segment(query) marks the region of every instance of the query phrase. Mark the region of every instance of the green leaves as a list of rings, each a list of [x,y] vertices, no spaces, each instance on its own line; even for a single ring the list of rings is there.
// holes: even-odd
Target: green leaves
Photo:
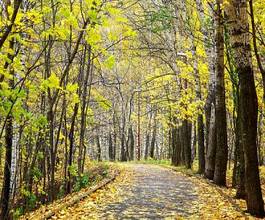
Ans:
[[[172,22],[174,18],[173,15],[172,11],[169,7],[163,6],[161,6],[158,10],[154,11],[146,12],[145,16],[146,24],[147,27],[151,28],[151,31],[155,33],[156,33],[171,29],[173,24]]]
[[[104,62],[104,66],[109,69],[112,69],[114,67],[115,63],[115,57],[112,55],[110,55],[110,56],[106,58]]]
[[[76,177],[78,176],[77,167],[74,163],[73,165],[69,166],[68,165],[68,170],[71,176]]]

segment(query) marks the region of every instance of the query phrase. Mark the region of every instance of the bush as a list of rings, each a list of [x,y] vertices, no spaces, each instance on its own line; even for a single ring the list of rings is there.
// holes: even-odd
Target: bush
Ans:
[[[24,214],[24,209],[22,207],[18,207],[18,209],[17,207],[13,213],[13,219],[16,220],[20,218],[20,216]]]
[[[89,176],[88,174],[84,174],[82,175],[77,177],[76,180],[75,184],[74,185],[74,191],[78,191],[82,189],[83,188],[87,187],[89,184]]]

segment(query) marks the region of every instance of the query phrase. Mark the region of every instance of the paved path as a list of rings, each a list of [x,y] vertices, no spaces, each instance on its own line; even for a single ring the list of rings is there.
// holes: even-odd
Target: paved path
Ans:
[[[59,219],[102,219],[138,219],[150,219],[154,220],[159,219],[180,219],[180,217],[186,218],[191,215],[196,211],[196,207],[193,203],[197,198],[195,187],[189,178],[182,176],[171,170],[159,166],[151,165],[131,164],[125,169],[132,170],[132,179],[128,185],[126,182],[126,175],[122,183],[113,183],[116,192],[111,196],[110,189],[103,190],[100,201],[96,202],[90,198],[83,201],[67,210]],[[94,203],[92,207],[91,209],[91,203]]]
[[[176,174],[176,172],[158,166],[148,165],[133,165],[132,168],[135,174],[135,179],[131,187],[129,188],[124,187],[123,190],[128,191],[128,197],[120,202],[110,204],[105,208],[103,218],[107,220],[111,216],[117,219],[161,219],[168,218],[173,219],[178,215],[184,217],[186,217],[193,213],[192,206],[192,202],[197,198],[195,190],[193,185],[188,178]]]

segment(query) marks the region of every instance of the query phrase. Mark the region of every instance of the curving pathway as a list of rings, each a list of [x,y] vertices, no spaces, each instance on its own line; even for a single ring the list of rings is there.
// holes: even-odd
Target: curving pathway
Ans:
[[[75,206],[61,212],[58,216],[54,216],[55,219],[103,219],[109,220],[110,219],[150,219],[154,220],[159,219],[177,219],[186,218],[196,213],[197,209],[196,204],[197,197],[195,186],[188,177],[182,176],[171,170],[158,166],[153,165],[129,164],[126,169],[132,173],[132,180],[127,181],[126,176],[123,178],[122,183],[112,183],[110,188],[103,189],[100,195],[96,195],[86,199]],[[110,192],[112,188],[115,188],[115,192]],[[96,201],[98,196],[100,197],[100,201]]]

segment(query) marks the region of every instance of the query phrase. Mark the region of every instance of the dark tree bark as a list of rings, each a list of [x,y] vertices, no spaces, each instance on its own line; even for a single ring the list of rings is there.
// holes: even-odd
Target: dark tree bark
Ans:
[[[109,139],[108,137],[109,141],[109,157],[110,161],[114,161],[114,155],[113,142],[111,133],[109,133]]]
[[[216,129],[216,141],[217,139],[216,152],[215,166],[214,175],[214,182],[218,185],[226,185],[226,175],[228,155],[227,136],[227,127],[226,112],[225,95],[224,72],[224,29],[222,12],[221,5],[223,0],[217,0],[217,9],[215,14],[216,34],[215,38],[216,42]]]
[[[150,132],[151,128],[152,116],[152,112],[150,112],[150,116],[148,121],[148,125],[146,133],[146,138],[145,149],[145,153],[144,157],[146,161],[147,160],[149,156],[150,150]]]
[[[235,127],[235,141],[234,158],[234,164],[232,178],[232,187],[236,187],[238,185],[239,181],[239,161],[240,163],[239,156],[239,146],[240,148],[239,144],[240,140],[239,139],[239,133],[240,131],[238,125],[239,125],[239,121],[237,117],[236,121],[237,120]]]
[[[83,171],[83,166],[82,164],[84,163],[83,159],[85,144],[84,145],[86,126],[86,112],[88,104],[90,97],[90,90],[91,84],[90,82],[89,89],[88,91],[88,84],[89,80],[91,83],[92,78],[91,65],[91,46],[89,45],[88,44],[85,48],[85,54],[87,51],[87,65],[83,84],[81,81],[80,84],[82,84],[82,93],[81,98],[82,102],[81,107],[81,113],[80,132],[79,144],[78,163],[78,171],[80,175]],[[85,63],[86,56],[84,56],[84,61]],[[90,80],[89,79],[90,76]]]
[[[198,122],[197,120],[198,126],[198,144],[198,152],[199,166],[198,173],[200,174],[204,174],[205,170],[205,155],[204,138],[204,129],[203,116],[200,114],[198,117]]]
[[[116,160],[116,156],[117,140],[117,126],[116,111],[114,106],[113,118],[112,116],[113,122],[113,157],[114,161]]]
[[[149,132],[147,132],[146,137],[145,152],[145,157],[144,155],[145,160],[147,160],[149,155],[150,140],[150,136]]]
[[[168,150],[167,159],[172,159],[173,154],[173,150],[172,135],[172,127],[170,127],[168,131]]]
[[[128,145],[129,151],[129,160],[134,160],[134,144],[135,146],[134,141],[134,137],[133,130],[132,126],[130,126],[129,131],[129,145],[128,143],[129,147]]]
[[[123,131],[121,135],[121,161],[127,161],[126,149],[126,145],[125,142],[126,142],[125,140],[125,136],[124,132],[126,131]]]
[[[122,106],[122,118],[121,133],[121,161],[127,161],[128,158],[127,157],[126,140],[125,131],[126,117],[125,108],[126,107]]]
[[[96,135],[96,139],[97,153],[97,159],[98,161],[102,161],[101,149],[100,138],[98,134]]]
[[[73,164],[74,150],[74,137],[75,125],[76,117],[78,112],[78,108],[79,106],[77,102],[74,107],[74,112],[72,116],[71,124],[69,134],[69,152],[69,156],[68,157],[69,159],[68,164],[70,168]],[[72,180],[72,176],[70,170],[68,170],[68,177],[67,192],[70,193],[72,192],[72,184],[73,186]]]
[[[215,108],[214,104],[212,104],[211,111],[211,115],[209,129],[209,135],[208,148],[206,156],[205,171],[205,177],[211,180],[213,179],[214,175],[215,165],[216,147],[216,132],[215,113]]]
[[[257,145],[256,141],[257,135],[257,112],[258,108],[257,101],[257,96],[255,87],[253,70],[251,58],[251,51],[248,19],[247,4],[247,0],[230,0],[230,4],[226,9],[228,20],[228,25],[232,48],[234,56],[236,71],[238,72],[239,80],[239,99],[240,125],[242,144],[244,152],[245,168],[245,176],[246,198],[248,212],[249,212],[253,215],[264,217],[265,216],[264,207],[264,203],[261,190],[258,164]]]
[[[179,128],[173,127],[172,130],[172,160],[172,165],[177,166],[183,165],[184,163],[184,158],[182,158],[181,153],[182,153],[182,149],[180,137],[181,128]]]
[[[12,108],[10,114],[7,115],[5,127],[5,147],[6,151],[5,154],[4,175],[2,188],[1,197],[1,206],[0,204],[1,210],[1,219],[5,220],[9,219],[10,203],[11,178],[12,155],[13,143],[13,119]],[[9,85],[10,89],[14,89],[14,78],[13,80],[14,74],[14,70],[10,68],[10,72],[12,77],[9,81]],[[15,42],[13,38],[9,42],[9,47],[12,51],[14,48]],[[14,101],[10,98],[9,101],[11,103]],[[7,55],[10,56],[10,54]]]
[[[192,126],[190,122],[187,121],[189,120],[184,120],[182,126],[183,134],[182,132],[183,143],[184,159],[185,165],[187,169],[191,169],[192,160],[191,155],[191,136]]]
[[[186,139],[185,135],[185,131],[183,125],[181,125],[178,130],[178,134],[177,138],[179,135],[180,145],[180,165],[183,165],[184,167],[185,163],[185,145],[186,147],[185,142],[186,144],[185,137]],[[177,150],[176,152],[178,152]]]
[[[245,181],[245,164],[243,148],[241,143],[239,143],[239,158],[238,171],[238,180],[237,187],[236,198],[241,199],[246,199]]]
[[[171,133],[170,131],[171,139],[170,137],[172,144],[171,142],[172,150],[172,154],[171,161],[172,165],[176,166],[178,165],[177,160],[177,148],[176,144],[177,134],[177,128],[173,127],[172,129],[171,127]]]
[[[150,156],[153,160],[155,157],[155,151],[156,137],[156,128],[157,130],[156,125],[156,120],[154,120],[153,130],[152,135],[150,149]]]
[[[117,135],[114,131],[113,138],[113,159],[115,162],[116,158],[116,154],[117,140]]]
[[[244,153],[242,143],[242,137],[240,133],[241,132],[240,123],[240,111],[238,111],[240,108],[238,101],[238,96],[237,98],[237,106],[236,108],[238,113],[236,118],[235,133],[235,139],[236,137],[235,144],[235,157],[233,175],[233,180],[232,185],[237,188],[236,197],[236,198],[240,199],[244,199],[246,198],[245,181],[245,166]]]
[[[150,147],[150,157],[153,159],[155,159],[155,147],[156,143],[157,127],[157,122],[156,118],[157,112],[155,111],[153,118],[153,127],[151,140]]]
[[[253,75],[253,71],[251,66],[245,66],[245,67],[238,69],[240,82],[240,111],[241,113],[240,124],[242,136],[242,143],[244,151],[245,167],[245,172],[246,176],[245,180],[246,182],[247,204],[248,210],[251,214],[261,216],[265,216],[264,209],[264,203],[262,197],[258,165],[257,147],[256,143],[257,131],[257,100]],[[248,49],[250,54],[250,47],[249,49]]]
[[[6,151],[6,155],[4,171],[4,178],[2,191],[1,200],[1,211],[2,209],[1,215],[1,219],[5,220],[9,219],[9,213],[10,209],[9,205],[10,195],[11,175],[12,156],[12,152],[13,132],[13,119],[12,115],[10,115],[7,120],[5,131],[5,139]]]
[[[182,147],[180,137],[181,139],[180,132],[181,132],[179,127],[178,129],[177,127],[176,132],[176,147],[175,145],[176,149],[176,166],[179,166],[184,164],[184,158],[182,156]]]

